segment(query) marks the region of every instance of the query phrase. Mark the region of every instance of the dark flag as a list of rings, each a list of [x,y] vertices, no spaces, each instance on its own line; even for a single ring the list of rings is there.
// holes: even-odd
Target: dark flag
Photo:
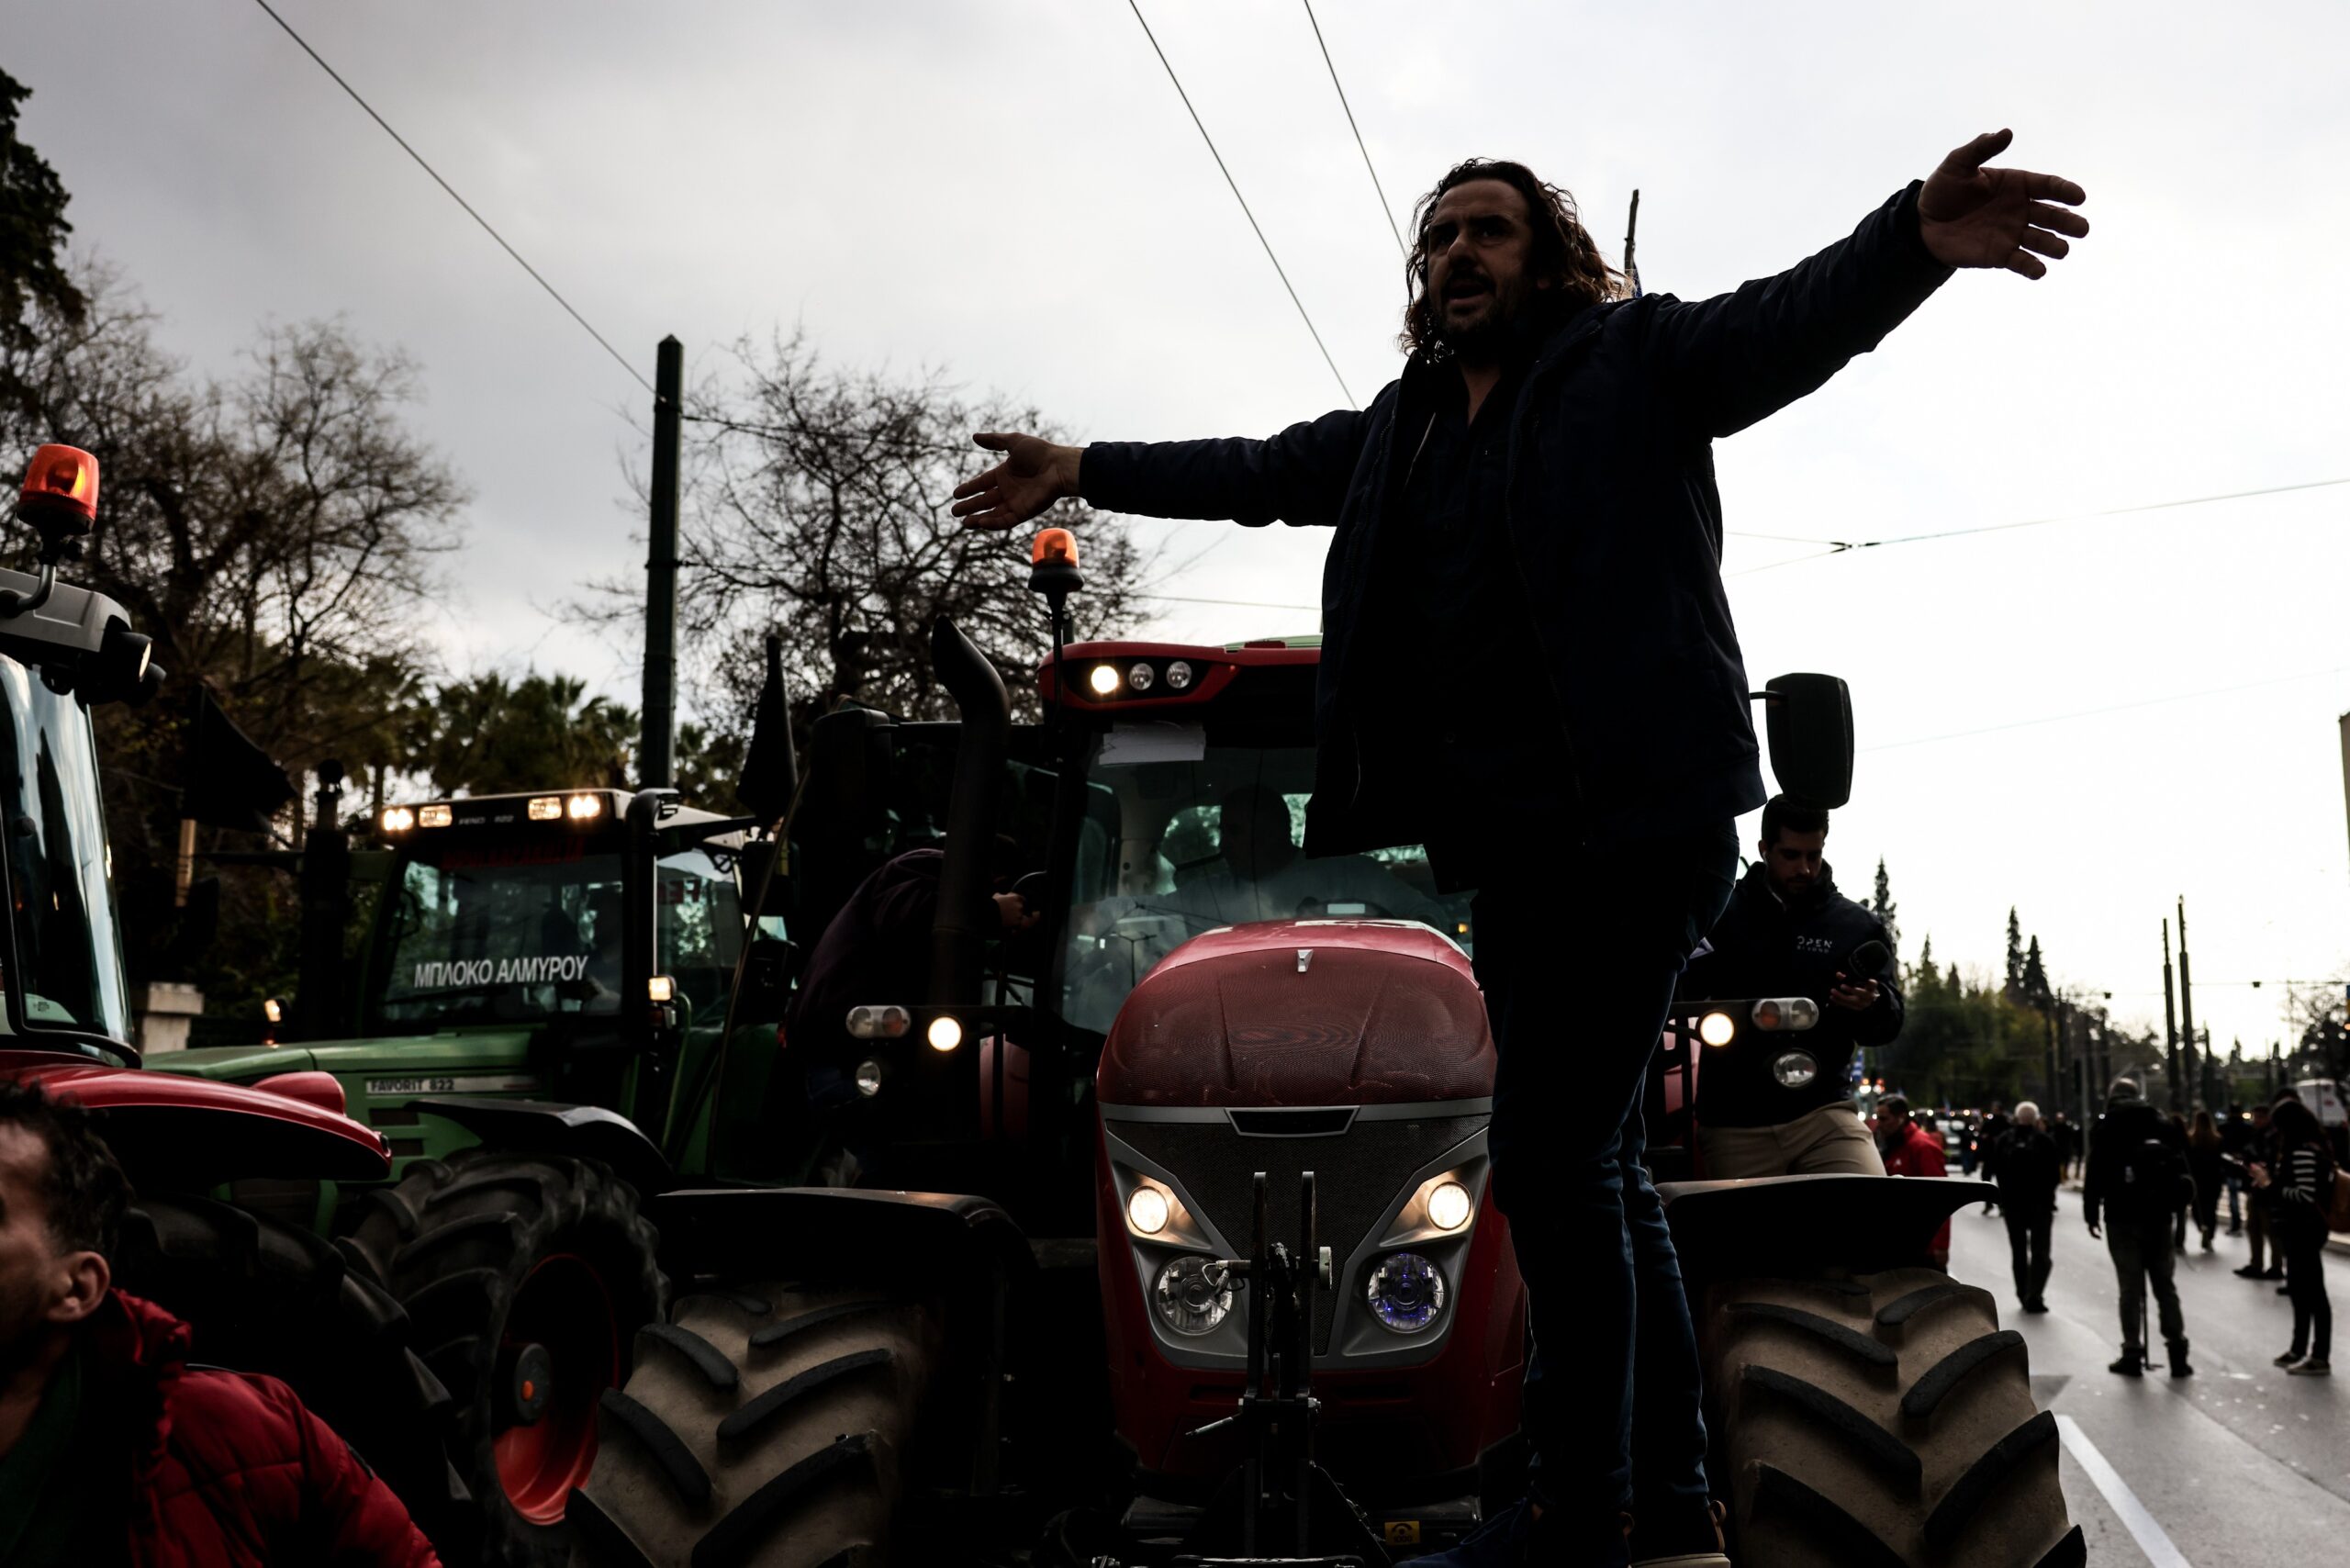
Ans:
[[[751,735],[736,789],[737,798],[749,813],[769,823],[781,818],[789,807],[797,784],[796,755],[792,738],[788,700],[782,674],[781,638],[771,634],[765,639],[766,677],[755,706]]]
[[[190,729],[181,816],[216,827],[270,834],[273,817],[298,793],[285,771],[229,719],[207,687],[198,684]]]

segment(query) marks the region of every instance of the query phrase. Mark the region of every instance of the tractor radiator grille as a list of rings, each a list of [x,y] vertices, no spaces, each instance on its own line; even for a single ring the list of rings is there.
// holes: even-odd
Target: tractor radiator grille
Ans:
[[[1357,1121],[1343,1136],[1284,1138],[1240,1136],[1226,1124],[1115,1122],[1116,1137],[1174,1174],[1225,1239],[1244,1256],[1253,1240],[1253,1174],[1260,1170],[1268,1175],[1268,1238],[1295,1248],[1300,1238],[1299,1181],[1304,1170],[1316,1173],[1318,1243],[1331,1249],[1335,1267],[1343,1269],[1416,1171],[1483,1127],[1485,1114],[1404,1121]],[[1360,1290],[1360,1281],[1341,1275],[1333,1290],[1317,1291],[1315,1305],[1315,1353],[1328,1351],[1338,1293]]]

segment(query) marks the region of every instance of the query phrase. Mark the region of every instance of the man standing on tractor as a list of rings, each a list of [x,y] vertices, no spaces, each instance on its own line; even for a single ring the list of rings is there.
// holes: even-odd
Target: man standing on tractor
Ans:
[[[1810,1079],[1790,1088],[1773,1073],[1779,1045],[1768,1034],[1706,1053],[1695,1111],[1707,1176],[1724,1179],[1822,1173],[1885,1175],[1883,1162],[1851,1096],[1851,1065],[1859,1047],[1887,1045],[1903,1025],[1903,999],[1890,979],[1848,973],[1854,953],[1872,942],[1891,948],[1882,922],[1837,890],[1823,856],[1830,814],[1777,795],[1763,806],[1759,858],[1734,890],[1725,911],[1692,958],[1681,991],[1687,996],[1723,1000],[1803,995],[1822,1005],[1820,1020],[1804,1042],[1816,1068]]]
[[[1959,267],[2005,268],[2035,279],[2087,230],[2071,181],[1984,165],[2011,140],[2006,130],[1973,139],[1863,219],[1852,234],[1785,273],[1697,304],[1628,292],[1581,222],[1571,195],[1515,162],[1471,159],[1451,169],[1416,207],[1402,344],[1408,363],[1367,410],[1339,409],[1268,438],[1069,446],[1012,432],[974,435],[1004,460],[957,488],[955,512],[974,528],[1009,529],[1072,495],[1109,511],[1330,527],[1316,706],[1319,752],[1304,848],[1318,857],[1424,842],[1447,888],[1476,887],[1475,960],[1500,1058],[1489,1135],[1494,1178],[1538,1324],[1557,1324],[1561,1340],[1527,1367],[1524,1401],[1531,1497],[1463,1548],[1476,1561],[1718,1562],[1718,1515],[1708,1497],[1695,1341],[1662,1208],[1644,1172],[1637,1105],[1682,966],[1729,898],[1735,865],[1734,817],[1764,802],[1745,676],[1718,570],[1722,524],[1709,445],[1809,393],[1897,325]],[[1558,857],[1527,855],[1528,823],[1570,827],[1575,892],[1561,896]],[[1572,1007],[1559,994],[1566,965],[1579,977]]]
[[[54,1101],[37,1087],[0,1084],[0,1563],[247,1563],[353,1568],[433,1568],[439,1561],[397,1499],[348,1445],[276,1380],[188,1365],[189,1329],[157,1305],[112,1289],[109,1256],[131,1192],[124,1174],[80,1107]]]

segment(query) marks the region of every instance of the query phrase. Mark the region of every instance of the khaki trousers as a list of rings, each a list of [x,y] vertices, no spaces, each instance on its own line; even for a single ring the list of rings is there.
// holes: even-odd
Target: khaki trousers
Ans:
[[[1697,1127],[1708,1179],[1741,1179],[1802,1174],[1844,1173],[1885,1176],[1882,1158],[1855,1105],[1848,1102],[1821,1107],[1784,1125],[1756,1127]]]

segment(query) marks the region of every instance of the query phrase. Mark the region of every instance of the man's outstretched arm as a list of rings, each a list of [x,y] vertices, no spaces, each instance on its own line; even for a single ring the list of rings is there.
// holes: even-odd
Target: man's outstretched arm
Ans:
[[[1904,191],[1862,222],[1853,234],[1776,276],[1752,281],[1728,294],[1697,303],[1666,302],[1658,308],[1651,356],[1666,396],[1690,424],[1708,436],[1727,436],[1815,390],[1856,355],[1870,351],[1958,268],[2006,269],[2035,280],[2046,274],[2045,258],[2062,259],[2089,226],[2071,207],[2086,200],[2082,187],[2060,176],[1985,166],[2012,141],[2011,131],[1981,135],[1948,154],[1927,180]]]
[[[1097,442],[1086,447],[1059,444],[1022,433],[979,432],[972,438],[979,447],[1005,454],[1003,461],[956,487],[952,511],[968,527],[1000,531],[1027,521],[1064,497],[1078,497],[1102,510],[1158,517],[1327,526],[1337,522],[1370,420],[1360,410],[1338,410],[1263,440],[1238,438],[1167,442]]]

